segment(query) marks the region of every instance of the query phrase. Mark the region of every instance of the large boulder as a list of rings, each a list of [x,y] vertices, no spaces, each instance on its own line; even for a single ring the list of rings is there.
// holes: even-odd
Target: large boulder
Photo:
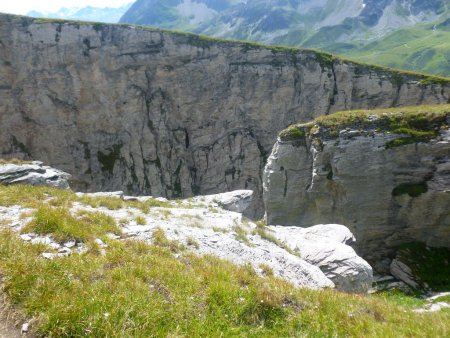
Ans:
[[[0,183],[5,185],[16,184],[27,184],[37,186],[50,186],[65,189],[69,189],[69,185],[68,181],[72,175],[62,171],[48,166],[44,166],[42,162],[35,161],[31,163],[16,164],[12,163],[0,164]]]
[[[276,238],[288,245],[291,249],[299,252],[302,259],[311,264],[320,268],[323,273],[334,283],[337,289],[345,292],[358,293],[367,293],[372,284],[373,274],[371,266],[363,259],[357,255],[353,248],[348,245],[354,241],[354,237],[351,233],[345,226],[336,224],[330,224],[326,225],[319,225],[308,228],[277,226],[268,226]]]
[[[235,212],[242,213],[250,206],[253,198],[253,190],[235,190],[235,191],[205,196],[205,199],[217,203],[221,207],[226,210]]]

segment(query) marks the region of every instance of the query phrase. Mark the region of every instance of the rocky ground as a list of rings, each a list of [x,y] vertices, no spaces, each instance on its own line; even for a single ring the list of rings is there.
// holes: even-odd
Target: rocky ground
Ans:
[[[252,191],[240,190],[226,193],[171,201],[164,198],[156,198],[149,196],[125,196],[123,192],[75,193],[68,209],[75,218],[86,212],[98,212],[110,216],[120,228],[121,235],[107,234],[113,238],[119,240],[131,239],[154,243],[157,236],[161,234],[174,245],[200,255],[212,255],[240,265],[250,264],[260,275],[274,275],[288,280],[297,286],[315,289],[324,288],[335,288],[341,291],[353,293],[364,293],[395,288],[408,290],[412,287],[389,276],[373,276],[371,267],[365,260],[358,256],[352,247],[356,240],[354,236],[346,226],[337,224],[321,224],[307,228],[283,226],[266,226],[259,222],[252,222],[242,214],[252,201]],[[81,242],[72,241],[60,242],[51,237],[26,231],[26,225],[31,222],[35,214],[35,208],[22,205],[0,206],[0,227],[8,228],[18,233],[23,241],[44,245],[48,248],[41,254],[45,259],[52,259],[73,254],[82,253],[87,250],[86,245]],[[14,164],[0,165],[0,181],[7,182],[13,176],[21,182],[38,185],[64,186],[68,175],[45,166],[38,162],[30,164]],[[416,310],[420,312],[433,312],[450,306],[447,301],[447,294],[435,294],[428,298],[426,306]],[[7,325],[5,320],[0,319],[0,337],[14,337],[17,332]],[[102,253],[108,251],[108,245],[99,238],[94,241]],[[144,210],[135,203],[146,203],[153,206]],[[54,198],[49,196],[44,202],[51,205]],[[29,177],[28,181],[20,177]],[[377,282],[372,289],[373,281]]]
[[[121,238],[133,238],[149,242],[153,241],[156,231],[163,232],[169,240],[176,241],[190,250],[200,255],[213,255],[240,264],[250,264],[261,273],[268,268],[277,276],[287,279],[298,286],[313,288],[335,288],[348,292],[366,293],[372,284],[372,269],[349,245],[356,239],[344,225],[319,225],[309,228],[264,226],[253,222],[241,215],[251,204],[253,192],[249,190],[241,190],[221,194],[195,197],[189,199],[170,201],[164,198],[124,196],[122,192],[99,193],[77,193],[78,200],[71,205],[70,212],[74,215],[78,215],[84,211],[97,211],[112,217],[122,230]],[[85,250],[82,243],[68,242],[61,245],[49,236],[40,236],[23,230],[27,223],[31,221],[34,210],[18,205],[5,207],[0,205],[0,223],[20,233],[21,238],[25,241],[47,245],[51,251],[42,254],[49,259]],[[21,164],[5,164],[0,167],[0,181],[5,183],[26,182],[33,185],[47,185],[59,187],[66,187],[65,181],[71,176],[37,162]],[[126,202],[151,202],[155,207],[145,210],[130,206],[115,208],[93,205],[85,202],[103,198],[114,203],[114,199]],[[96,243],[101,247],[106,246],[99,238]]]

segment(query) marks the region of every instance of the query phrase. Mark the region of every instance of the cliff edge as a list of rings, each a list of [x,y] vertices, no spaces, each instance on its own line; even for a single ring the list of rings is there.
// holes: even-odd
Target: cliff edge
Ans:
[[[264,198],[268,224],[309,226],[320,223],[338,223],[347,225],[357,238],[357,251],[379,271],[388,271],[390,261],[399,245],[404,243],[421,242],[434,247],[450,247],[450,129],[450,105],[344,112],[321,117],[310,123],[293,125],[280,133],[264,172]]]

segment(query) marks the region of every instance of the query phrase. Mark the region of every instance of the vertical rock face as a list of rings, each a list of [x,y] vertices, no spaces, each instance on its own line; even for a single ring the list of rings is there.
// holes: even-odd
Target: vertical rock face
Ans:
[[[399,244],[407,242],[423,242],[434,247],[450,247],[450,132],[448,128],[449,114],[434,138],[427,141],[401,145],[392,140],[410,140],[399,134],[381,130],[375,125],[369,129],[358,127],[345,127],[335,136],[326,135],[319,131],[309,136],[302,135],[296,140],[286,141],[278,140],[269,158],[264,174],[264,198],[268,223],[275,225],[294,225],[306,227],[321,223],[339,223],[347,225],[356,236],[358,252],[379,271],[388,271],[389,258]]]
[[[214,41],[196,36],[126,26],[38,21],[23,17],[0,15],[0,155],[29,159],[39,159],[73,174],[72,188],[89,191],[122,190],[132,193],[177,197],[239,189],[255,190],[256,211],[261,213],[262,170],[278,131],[295,121],[305,121],[336,110],[449,102],[450,87],[445,80],[434,84],[424,77],[399,73],[332,59],[329,55],[306,51],[259,47],[249,44]]]

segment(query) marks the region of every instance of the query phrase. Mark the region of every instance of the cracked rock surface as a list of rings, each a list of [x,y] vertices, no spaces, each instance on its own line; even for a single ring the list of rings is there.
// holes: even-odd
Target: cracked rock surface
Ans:
[[[336,137],[322,138],[320,134],[294,142],[278,140],[268,160],[264,174],[264,197],[268,224],[309,227],[316,224],[336,222],[347,225],[358,241],[354,245],[358,254],[369,262],[379,272],[388,273],[392,255],[400,244],[412,242],[422,242],[431,247],[450,247],[450,132],[447,127],[442,129],[437,137],[425,142],[420,142],[389,148],[386,144],[402,135],[379,131],[342,130]]]

